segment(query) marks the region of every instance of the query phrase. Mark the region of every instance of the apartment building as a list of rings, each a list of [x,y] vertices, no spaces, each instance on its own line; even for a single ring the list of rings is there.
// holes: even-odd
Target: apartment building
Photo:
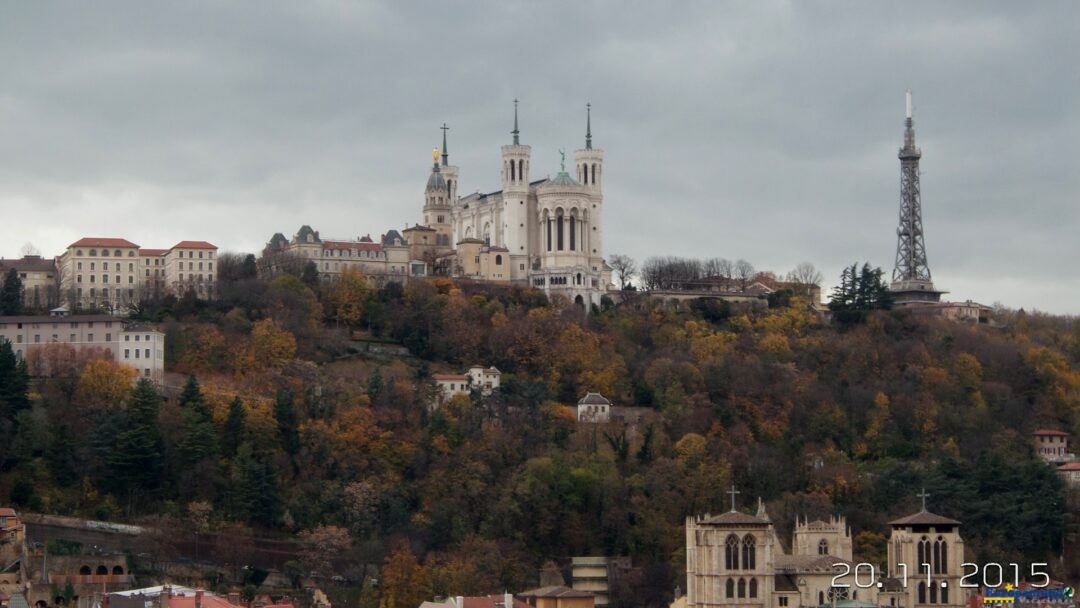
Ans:
[[[47,310],[56,306],[59,302],[59,297],[57,279],[58,273],[55,261],[51,259],[45,259],[38,255],[27,255],[18,259],[6,259],[0,258],[0,281],[11,269],[15,269],[22,284],[23,296],[23,307],[27,310]]]
[[[0,340],[9,342],[19,360],[29,357],[35,349],[43,349],[52,344],[68,345],[78,351],[96,350],[109,353],[117,363],[134,369],[141,376],[149,378],[159,383],[164,379],[164,334],[148,324],[124,321],[105,314],[83,315],[56,314],[51,316],[12,316],[0,317]]]

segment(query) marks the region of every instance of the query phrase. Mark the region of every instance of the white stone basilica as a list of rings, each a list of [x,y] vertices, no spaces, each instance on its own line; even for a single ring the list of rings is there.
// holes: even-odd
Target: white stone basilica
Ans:
[[[531,147],[520,143],[516,100],[512,144],[502,146],[501,191],[458,196],[459,168],[449,163],[444,124],[443,150],[434,150],[434,163],[426,185],[423,224],[404,230],[415,258],[427,260],[436,273],[480,280],[525,283],[545,291],[549,296],[560,294],[581,305],[600,304],[600,298],[611,285],[611,272],[603,257],[603,150],[592,148],[591,109],[588,113],[585,146],[574,153],[575,178],[566,171],[565,161],[556,177],[532,180]]]

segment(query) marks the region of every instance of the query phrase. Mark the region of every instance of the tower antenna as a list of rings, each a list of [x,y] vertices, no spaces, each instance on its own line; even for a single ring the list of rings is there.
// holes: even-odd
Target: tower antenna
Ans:
[[[592,149],[591,122],[591,103],[586,103],[587,111],[587,122],[586,145],[586,149]]]
[[[513,145],[519,145],[519,139],[518,116],[518,99],[514,99],[514,128],[512,132],[513,136]]]
[[[443,134],[442,154],[441,154],[443,166],[448,166],[447,132],[449,128],[444,121],[442,128]]]

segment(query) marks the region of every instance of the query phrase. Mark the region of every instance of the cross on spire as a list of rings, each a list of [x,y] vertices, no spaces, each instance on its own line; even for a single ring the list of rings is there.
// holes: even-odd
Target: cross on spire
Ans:
[[[586,145],[586,149],[592,149],[591,134],[591,103],[586,103],[587,111],[587,122]]]
[[[922,498],[922,507],[921,512],[927,512],[926,503],[926,499],[931,495],[925,491],[924,487],[921,492],[915,496]]]
[[[514,128],[512,132],[513,136],[513,145],[519,145],[519,139],[518,116],[518,99],[514,98]]]
[[[727,493],[731,496],[731,512],[736,512],[736,495],[741,494],[736,488],[733,483],[731,487]]]
[[[442,128],[441,129],[443,132],[442,157],[442,162],[443,166],[448,166],[447,134],[449,128],[444,121]]]

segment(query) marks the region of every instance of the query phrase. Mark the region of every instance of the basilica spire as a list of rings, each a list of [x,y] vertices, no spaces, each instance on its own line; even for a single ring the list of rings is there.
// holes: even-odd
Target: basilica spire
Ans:
[[[587,121],[586,144],[584,148],[592,150],[591,121],[591,103],[586,103],[587,111]]]
[[[443,132],[443,138],[441,158],[443,166],[448,166],[447,132],[449,128],[444,121],[442,128],[441,129]]]
[[[518,111],[518,101],[516,98],[514,101],[514,128],[512,132],[514,145],[519,145]]]

